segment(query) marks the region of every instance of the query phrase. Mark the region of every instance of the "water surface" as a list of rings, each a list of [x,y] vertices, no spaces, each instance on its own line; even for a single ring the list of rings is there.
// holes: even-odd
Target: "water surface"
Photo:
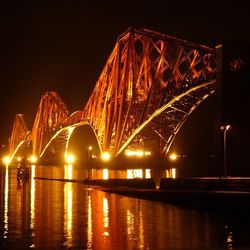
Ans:
[[[158,202],[137,199],[103,192],[78,183],[32,179],[36,177],[85,179],[87,174],[83,169],[70,166],[31,166],[30,177],[26,180],[18,181],[16,167],[2,167],[0,171],[0,191],[1,195],[0,206],[0,249],[27,249],[31,248],[46,249],[169,249],[235,249],[250,246],[249,231],[249,218],[241,214],[228,215],[209,211],[201,211]],[[92,170],[91,174],[99,175],[97,170]]]

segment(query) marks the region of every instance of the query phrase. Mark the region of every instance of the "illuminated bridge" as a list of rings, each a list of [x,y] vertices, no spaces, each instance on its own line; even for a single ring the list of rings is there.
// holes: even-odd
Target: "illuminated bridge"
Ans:
[[[187,118],[199,104],[216,91],[218,79],[220,75],[220,49],[212,48],[190,42],[145,29],[134,29],[130,28],[118,37],[117,41],[101,73],[93,91],[82,111],[77,111],[71,114],[62,99],[54,92],[47,92],[41,98],[32,129],[28,129],[22,114],[16,114],[10,140],[9,152],[12,160],[19,156],[34,155],[40,160],[67,155],[68,142],[74,129],[80,126],[90,126],[95,134],[101,153],[107,152],[115,158],[127,150],[132,150],[137,148],[139,142],[143,141],[145,149],[157,155],[166,155],[176,135]]]

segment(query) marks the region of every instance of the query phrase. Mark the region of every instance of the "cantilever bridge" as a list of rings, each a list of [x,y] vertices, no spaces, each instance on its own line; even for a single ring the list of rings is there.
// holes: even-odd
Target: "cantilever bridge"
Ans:
[[[68,108],[60,97],[54,92],[47,92],[42,96],[32,129],[28,129],[22,114],[16,114],[10,141],[9,152],[13,160],[15,156],[33,154],[41,160],[49,157],[62,156],[67,153],[69,138],[76,127],[88,125],[92,128],[98,142],[101,152],[107,151],[115,157],[122,153],[125,149],[132,149],[137,147],[139,141],[143,140],[145,148],[157,154],[166,154],[180,128],[187,118],[198,105],[209,96],[216,91],[219,74],[220,58],[216,49],[197,44],[145,29],[134,29],[130,28],[119,37],[101,73],[93,91],[86,105],[83,110],[69,114]]]

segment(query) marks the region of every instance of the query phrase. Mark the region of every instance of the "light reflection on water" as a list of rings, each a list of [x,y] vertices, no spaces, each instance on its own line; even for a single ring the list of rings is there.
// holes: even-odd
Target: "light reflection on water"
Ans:
[[[31,180],[30,178],[31,185],[30,192],[31,196],[30,201],[30,216],[31,218],[30,223],[30,227],[32,232],[32,236],[34,239],[35,235],[35,210],[35,178],[34,180],[35,175],[35,171],[36,167],[35,165],[31,165]],[[34,248],[35,246],[35,245],[34,243],[29,247]]]
[[[103,221],[104,231],[103,235],[107,237],[108,235],[109,237],[109,231],[108,233],[109,227],[109,208],[108,201],[106,197],[104,197],[103,200]]]
[[[70,182],[66,182],[64,185],[64,231],[65,241],[64,246],[66,246],[68,248],[73,247],[73,243],[72,241],[73,235],[72,237],[73,232],[72,231],[73,223],[72,219],[73,213],[72,208],[73,210],[73,203],[72,205],[73,199],[73,192],[72,183]],[[64,165],[64,178],[67,179],[71,180],[73,177],[73,166],[71,165]]]
[[[73,177],[73,166],[71,165],[64,165],[64,179],[69,179],[70,181]]]
[[[139,211],[139,246],[140,248],[144,248],[144,234],[143,219],[143,214],[140,208]],[[139,207],[140,205],[140,200],[139,202]]]
[[[233,249],[234,244],[250,245],[249,238],[246,234],[249,220],[232,218],[229,221],[233,221],[233,226],[228,225],[228,218],[222,218],[215,214],[208,212],[188,209],[162,203],[125,197],[88,188],[82,184],[75,183],[32,179],[36,176],[56,178],[77,179],[86,179],[86,172],[69,164],[63,167],[39,166],[32,165],[30,169],[30,178],[19,183],[16,178],[16,167],[1,167],[0,172],[0,190],[2,199],[0,205],[0,249],[8,248],[13,249],[37,248],[44,249],[48,248],[107,249],[176,249],[193,248],[199,249],[220,247]],[[103,170],[92,170],[93,175],[103,175]],[[233,235],[241,235],[241,242]],[[113,172],[108,172],[112,176],[120,174]]]
[[[64,186],[64,234],[66,239],[65,246],[70,247],[72,247],[72,223],[73,225],[72,218],[72,213],[73,205],[72,207],[73,196],[72,191],[72,183],[65,183]]]
[[[8,207],[9,209],[8,203],[9,197],[8,199],[9,191],[9,168],[10,167],[6,166],[5,176],[5,180],[4,195],[4,238],[7,238],[8,230]]]
[[[92,198],[90,192],[88,192],[87,199],[88,197],[87,202],[87,206],[88,204],[87,209],[88,213],[87,222],[87,249],[92,249],[92,243],[93,233],[92,229],[93,231],[92,225],[93,221],[92,220]]]

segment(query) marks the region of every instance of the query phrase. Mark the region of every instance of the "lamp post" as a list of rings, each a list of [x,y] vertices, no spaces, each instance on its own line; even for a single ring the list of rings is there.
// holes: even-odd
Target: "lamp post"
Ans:
[[[169,159],[172,161],[177,161],[178,155],[176,153],[172,153],[169,155]]]
[[[223,139],[224,155],[224,176],[227,177],[227,147],[226,143],[227,137],[227,131],[232,127],[229,125],[224,125],[219,128],[223,131]]]

